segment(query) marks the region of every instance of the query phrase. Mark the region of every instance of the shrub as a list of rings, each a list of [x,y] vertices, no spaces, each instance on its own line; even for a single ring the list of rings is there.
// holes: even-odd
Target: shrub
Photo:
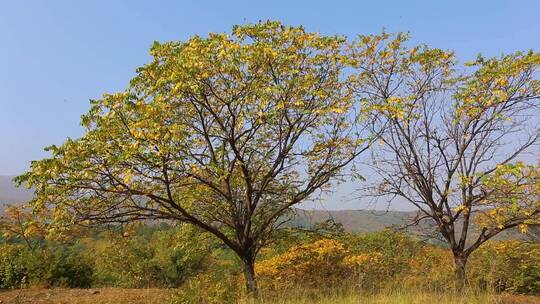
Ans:
[[[170,287],[177,287],[190,277],[207,269],[211,265],[212,254],[217,248],[219,243],[213,237],[206,233],[203,233],[195,227],[187,225],[180,225],[182,226],[161,230],[156,232],[148,243],[148,246],[153,249],[152,259],[149,261],[151,266],[156,272],[156,277],[161,286]]]
[[[188,278],[205,269],[207,260],[216,246],[216,241],[192,226],[183,225],[176,227],[164,226],[151,230],[144,226],[134,227],[123,234],[115,233],[109,233],[97,239],[86,239],[85,242],[87,259],[92,260],[95,269],[94,278],[96,286],[112,286],[128,288],[159,287],[177,287]]]
[[[379,232],[360,234],[345,234],[341,239],[348,247],[352,255],[358,255],[364,259],[369,258],[372,262],[377,264],[376,271],[372,273],[371,281],[378,282],[380,286],[387,281],[392,279],[401,274],[408,269],[410,260],[419,254],[418,253],[425,245],[408,235],[388,229]]]
[[[25,248],[23,245],[9,244],[0,244],[0,289],[15,288],[20,288],[25,283],[28,272],[26,268],[25,257]]]
[[[46,270],[44,274],[41,278],[35,278],[35,281],[39,282],[40,281],[45,283],[49,286],[75,288],[88,288],[92,286],[93,280],[93,269],[86,259],[84,259],[81,253],[82,248],[75,246],[66,247],[65,245],[51,249],[49,252],[45,252],[42,256],[38,257],[41,261],[36,263]]]
[[[180,289],[177,289],[175,293],[171,296],[170,304],[221,304],[236,303],[237,299],[241,297],[243,288],[241,279],[239,274],[233,274],[221,271],[223,272],[202,273],[191,278],[184,283]]]
[[[485,244],[471,257],[469,277],[474,284],[498,291],[504,291],[516,293],[533,294],[540,294],[540,244],[536,243],[527,243],[514,240],[505,240],[507,241],[489,242]]]
[[[92,286],[92,269],[80,255],[80,248],[73,246],[69,247],[65,246],[51,246],[34,251],[30,250],[25,246],[18,244],[2,244],[0,247],[0,288],[17,288],[26,287],[30,285],[34,286],[57,287],[84,288]]]
[[[260,284],[265,287],[273,289],[289,288],[300,284],[305,287],[332,287],[343,281],[343,278],[353,274],[353,269],[343,262],[348,253],[343,244],[337,240],[327,239],[322,239],[309,244],[293,246],[287,252],[256,264],[256,272],[259,277]]]
[[[447,249],[428,244],[419,248],[412,257],[405,262],[406,268],[395,281],[403,287],[415,289],[435,291],[447,291],[454,283],[454,269],[453,260],[451,252]]]

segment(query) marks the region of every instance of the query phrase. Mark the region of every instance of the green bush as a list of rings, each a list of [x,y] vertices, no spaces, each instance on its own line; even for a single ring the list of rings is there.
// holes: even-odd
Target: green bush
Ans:
[[[15,288],[23,287],[27,279],[28,270],[26,269],[27,265],[25,260],[26,254],[24,245],[10,244],[0,244],[0,289]]]
[[[34,251],[23,245],[17,244],[2,244],[0,247],[0,288],[17,288],[26,287],[30,285],[35,286],[83,288],[92,286],[92,268],[81,258],[80,249],[73,246],[62,246],[42,248]]]
[[[108,237],[96,240],[92,239],[83,241],[86,247],[85,256],[93,265],[94,270],[93,279],[95,286],[103,287],[108,286],[128,288],[137,288],[150,287],[155,279],[155,271],[150,266],[149,261],[152,257],[151,253],[151,249],[146,246],[144,242],[136,239],[128,239]]]
[[[92,261],[94,269],[94,282],[96,286],[110,286],[130,288],[157,287],[177,287],[189,277],[205,269],[205,260],[218,243],[212,238],[189,225],[182,225],[177,227],[164,226],[153,229],[143,226],[138,226],[123,234],[109,233],[97,239],[87,239],[83,241],[86,247],[86,258]]]
[[[488,289],[499,291],[504,291],[522,294],[540,294],[540,244],[536,243],[529,243],[512,240],[507,241],[489,242],[480,247],[478,251],[473,253],[469,266],[469,278],[472,284],[478,285]]]
[[[357,254],[364,254],[377,253],[381,255],[380,260],[384,267],[379,279],[385,280],[391,279],[400,274],[408,269],[411,258],[415,256],[424,245],[414,238],[403,233],[393,231],[389,229],[378,232],[361,234],[345,234],[341,239],[347,246],[352,253]]]
[[[212,236],[202,233],[193,226],[181,225],[183,226],[157,231],[149,242],[149,246],[153,249],[152,259],[149,261],[156,273],[156,277],[161,286],[172,287],[178,287],[191,276],[205,270],[208,266],[208,261],[211,254],[219,244]]]
[[[45,258],[49,261],[47,262],[42,262],[46,271],[42,279],[50,286],[56,286],[74,288],[88,288],[92,286],[93,268],[83,257],[81,251],[84,249],[77,246],[61,246],[51,250]]]

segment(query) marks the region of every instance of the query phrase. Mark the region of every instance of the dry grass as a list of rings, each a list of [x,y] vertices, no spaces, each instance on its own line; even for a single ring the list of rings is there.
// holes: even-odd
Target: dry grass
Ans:
[[[18,290],[0,291],[0,303],[5,304],[159,304],[166,303],[169,297],[169,291],[164,289],[131,289],[109,288],[101,289],[32,289]]]
[[[171,293],[168,289],[133,289],[105,288],[103,289],[35,289],[0,291],[0,304],[7,304],[129,304],[158,304],[167,303]],[[505,304],[540,304],[540,297],[507,295],[470,295],[464,298],[457,297],[450,293],[446,294],[415,292],[391,292],[387,294],[335,296],[314,299],[313,297],[283,297],[282,299],[262,300],[258,304],[388,304]],[[241,301],[241,303],[250,303],[250,301]]]
[[[311,298],[283,299],[265,300],[262,304],[326,304],[330,303],[335,304],[540,304],[540,297],[505,295],[489,295],[485,294],[475,295],[469,295],[462,297],[457,296],[451,293],[444,294],[415,292],[393,292],[386,294],[362,295],[337,296],[333,296],[315,299]]]

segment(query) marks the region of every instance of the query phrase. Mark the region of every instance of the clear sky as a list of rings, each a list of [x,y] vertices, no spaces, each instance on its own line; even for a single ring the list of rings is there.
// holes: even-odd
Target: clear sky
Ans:
[[[123,90],[137,67],[149,61],[148,50],[154,40],[162,41],[184,39],[195,34],[204,35],[209,32],[230,31],[232,25],[269,19],[279,20],[289,25],[303,25],[309,30],[329,34],[341,34],[353,37],[358,34],[378,33],[384,28],[389,32],[410,31],[414,41],[446,49],[453,49],[463,61],[475,58],[478,53],[493,56],[518,50],[540,50],[540,1],[501,0],[479,1],[408,0],[384,1],[151,1],[106,1],[2,0],[0,7],[0,175],[20,174],[28,167],[29,161],[47,156],[42,147],[62,143],[66,137],[79,137],[82,132],[78,119],[89,107],[88,99],[100,97],[103,93]]]

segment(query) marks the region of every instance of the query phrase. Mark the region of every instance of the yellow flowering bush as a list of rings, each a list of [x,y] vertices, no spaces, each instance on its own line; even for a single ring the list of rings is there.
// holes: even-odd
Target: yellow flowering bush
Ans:
[[[312,287],[335,286],[345,278],[352,274],[352,268],[347,265],[344,261],[349,254],[342,242],[331,239],[322,239],[309,244],[292,246],[289,250],[282,254],[256,264],[256,272],[260,279],[260,284],[271,289],[277,289],[285,287],[291,287],[301,283],[305,287]]]
[[[368,253],[363,253],[356,255],[352,255],[345,257],[343,263],[354,272],[354,284],[358,287],[366,288],[367,287],[374,287],[384,280],[386,276],[384,257],[382,253],[378,252],[372,252]]]
[[[408,286],[418,288],[444,291],[454,284],[454,273],[452,253],[448,249],[430,245],[419,248],[415,255],[410,258],[407,263],[407,269],[398,280],[404,286]]]

